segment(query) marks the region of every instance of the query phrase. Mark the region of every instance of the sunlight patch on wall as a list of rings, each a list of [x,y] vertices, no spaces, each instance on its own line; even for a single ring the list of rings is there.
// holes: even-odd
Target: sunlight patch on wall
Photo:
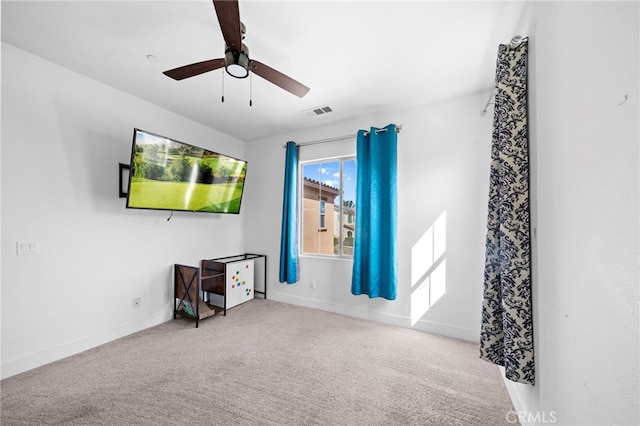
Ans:
[[[433,231],[433,224],[413,246],[411,252],[411,283],[412,287],[419,283],[424,277],[433,264],[433,259],[434,255],[433,250],[433,242],[434,238]]]
[[[429,277],[430,279],[430,308],[446,293],[446,260],[444,257],[441,262],[437,265]]]
[[[411,285],[413,289],[411,297],[411,325],[415,324],[446,292],[446,210],[441,214],[414,245],[411,251]]]

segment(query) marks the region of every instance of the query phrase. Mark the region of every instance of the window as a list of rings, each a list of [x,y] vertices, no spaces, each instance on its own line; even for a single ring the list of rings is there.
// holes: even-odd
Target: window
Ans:
[[[324,255],[340,257],[353,255],[353,248],[355,228],[355,219],[356,167],[356,161],[354,157],[342,157],[328,160],[301,162],[301,194],[302,200],[300,204],[302,209],[301,238],[302,242],[301,249],[302,254]]]

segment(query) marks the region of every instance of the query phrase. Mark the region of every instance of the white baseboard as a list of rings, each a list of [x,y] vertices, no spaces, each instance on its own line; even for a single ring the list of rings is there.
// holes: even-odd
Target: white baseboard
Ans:
[[[411,319],[407,317],[376,311],[372,311],[350,306],[343,305],[275,292],[269,292],[269,299],[306,307],[318,309],[341,314],[358,318],[367,319],[401,327],[415,329],[421,331],[445,336],[473,342],[479,341],[479,330],[472,330],[428,321],[420,320],[411,326]]]
[[[514,382],[506,378],[504,371],[504,367],[499,367],[500,369],[505,386],[510,396],[512,403],[514,406],[515,411],[520,412],[524,412],[528,410],[522,399],[520,392],[518,392],[516,385]]]
[[[103,332],[88,336],[50,348],[27,355],[23,357],[11,360],[3,360],[0,369],[0,378],[4,379],[15,375],[79,353],[159,324],[168,321],[171,317],[172,311],[158,312],[147,318],[131,323],[124,324],[113,329]]]
[[[477,330],[459,327],[423,320],[418,320],[411,328],[430,333],[442,335],[475,343],[479,343],[480,333],[479,329]]]

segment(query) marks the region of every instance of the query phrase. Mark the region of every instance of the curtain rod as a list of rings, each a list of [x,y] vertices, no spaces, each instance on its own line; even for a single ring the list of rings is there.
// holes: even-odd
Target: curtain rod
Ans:
[[[492,91],[484,106],[484,108],[482,109],[480,114],[483,116],[487,113],[489,105],[493,103],[492,101],[494,97],[494,92]],[[495,89],[494,90],[495,92]]]
[[[349,135],[317,140],[308,141],[300,143],[296,143],[296,146],[306,146],[337,141],[352,139],[356,138],[358,134],[353,134]],[[399,134],[402,129],[402,124],[395,127],[395,131]],[[386,132],[388,128],[382,128],[384,129],[379,129],[375,131],[376,134],[382,132]],[[368,135],[370,132],[366,131],[364,135]],[[286,149],[286,144],[283,144],[282,147]]]

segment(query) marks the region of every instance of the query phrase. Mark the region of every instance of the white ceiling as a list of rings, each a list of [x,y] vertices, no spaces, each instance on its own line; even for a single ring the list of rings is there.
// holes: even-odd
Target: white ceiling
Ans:
[[[221,100],[224,70],[220,69],[181,81],[174,81],[161,72],[190,63],[224,56],[224,44],[212,1],[2,1],[1,7],[3,41],[172,111],[246,141],[391,109],[418,105],[488,89],[492,84],[498,43],[509,43],[520,20],[526,3],[519,1],[439,1],[277,1],[239,0],[240,16],[247,29],[245,44],[250,48],[250,56],[286,74],[312,88],[305,97],[299,98],[256,76],[251,79],[238,80],[224,75],[224,104]],[[319,116],[304,113],[308,110],[327,104],[335,111]],[[148,60],[147,55],[155,55],[157,61]],[[253,106],[249,106],[251,86]]]

